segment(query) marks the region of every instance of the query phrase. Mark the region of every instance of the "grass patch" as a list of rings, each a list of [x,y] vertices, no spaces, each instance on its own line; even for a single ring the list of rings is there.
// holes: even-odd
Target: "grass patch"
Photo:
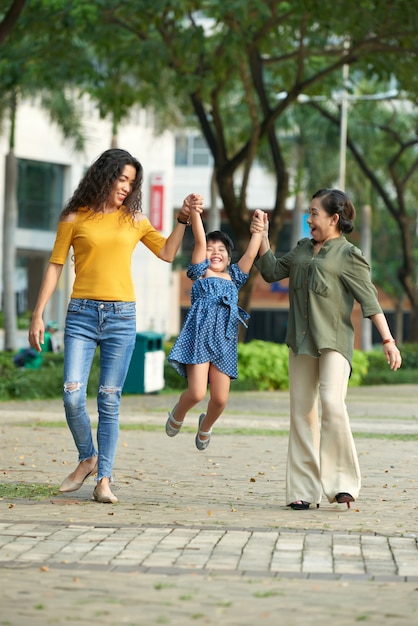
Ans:
[[[258,428],[246,428],[238,427],[236,428],[219,428],[216,432],[223,435],[238,435],[275,436],[288,436],[289,430],[277,430]],[[120,431],[165,432],[165,424],[124,424],[120,423]],[[15,424],[20,427],[39,428],[60,428],[67,427],[66,422],[36,421],[38,422],[23,422]],[[196,427],[192,426],[184,425],[181,432],[192,433],[196,433]],[[97,428],[97,424],[93,423],[92,426],[93,429]]]
[[[21,482],[16,483],[0,483],[0,499],[14,499],[21,498],[19,499],[42,500],[59,494],[59,485],[32,484]]]
[[[283,437],[288,436],[289,430],[266,429],[260,428],[246,428],[242,427],[230,428],[219,427],[216,431],[216,435],[233,435],[254,436]],[[381,439],[397,441],[418,441],[418,434],[379,433],[367,432],[357,432],[353,431],[353,437],[360,439]],[[165,432],[165,424],[124,424],[120,423],[120,431]],[[68,427],[65,421],[38,421],[36,422],[23,422],[14,425],[22,427],[37,428],[59,428]],[[181,432],[196,433],[196,427],[184,425]],[[91,428],[97,428],[97,424],[93,423]]]
[[[176,585],[171,583],[161,582],[159,582],[154,584],[154,589],[158,591],[166,589],[175,588],[176,588]]]
[[[359,439],[383,439],[387,440],[400,441],[418,441],[418,434],[407,434],[385,433],[380,433],[358,432],[353,432],[353,437]]]
[[[253,592],[253,596],[257,598],[264,598],[282,596],[285,594],[281,591],[277,590],[278,591],[272,590],[267,590],[265,591]]]

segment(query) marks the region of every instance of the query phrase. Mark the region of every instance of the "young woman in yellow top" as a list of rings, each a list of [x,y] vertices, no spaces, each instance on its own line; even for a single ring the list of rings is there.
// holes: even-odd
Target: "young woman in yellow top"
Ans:
[[[116,503],[117,499],[110,489],[119,428],[119,410],[121,394],[136,340],[136,325],[135,296],[131,272],[131,256],[139,240],[163,261],[172,262],[181,243],[192,208],[199,212],[203,211],[203,198],[194,193],[185,198],[176,226],[168,238],[163,237],[141,212],[141,192],[143,173],[141,164],[125,150],[111,149],[106,151],[90,166],[72,197],[61,213],[55,243],[33,313],[29,334],[29,344],[39,352],[44,339],[43,315],[45,307],[57,284],[69,251],[72,246],[75,271],[75,280],[67,313],[64,332],[64,384],[63,395],[66,418],[79,454],[78,467],[62,482],[60,492],[75,492],[90,475],[97,473],[97,481],[93,494],[93,500],[105,503]],[[97,451],[94,445],[90,420],[86,407],[86,388],[96,347],[100,345],[100,377],[97,401],[98,410]]]

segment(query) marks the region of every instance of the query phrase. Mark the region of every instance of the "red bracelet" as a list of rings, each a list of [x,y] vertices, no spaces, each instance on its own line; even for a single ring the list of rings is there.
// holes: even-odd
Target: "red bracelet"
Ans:
[[[387,339],[383,341],[382,340],[382,345],[384,345],[390,343],[396,343],[396,340],[392,338],[391,339]]]

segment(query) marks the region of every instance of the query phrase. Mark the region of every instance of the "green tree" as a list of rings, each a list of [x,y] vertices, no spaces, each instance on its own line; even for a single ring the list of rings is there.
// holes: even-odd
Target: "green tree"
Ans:
[[[51,120],[60,127],[65,138],[72,140],[76,150],[83,150],[84,140],[80,117],[77,113],[74,100],[66,90],[76,75],[75,65],[81,59],[74,56],[73,66],[69,64],[66,57],[73,37],[64,36],[51,40],[51,20],[47,20],[43,3],[33,1],[29,9],[23,13],[10,34],[0,60],[0,118],[9,123],[8,142],[9,150],[6,156],[5,181],[5,196],[3,216],[3,271],[4,349],[15,350],[17,346],[17,317],[15,292],[16,234],[18,214],[17,189],[18,185],[17,162],[15,151],[15,132],[18,106],[21,99],[29,96],[36,97],[40,105],[49,113]]]
[[[201,0],[177,0],[126,0],[122,3],[105,0],[90,2],[83,0],[38,0],[47,10],[52,48],[64,40],[75,48],[78,44],[83,55],[88,47],[88,75],[77,57],[78,85],[86,87],[89,81],[105,115],[114,114],[117,128],[118,109],[127,110],[130,98],[124,99],[129,86],[136,98],[140,89],[141,101],[162,109],[181,109],[185,117],[192,116],[212,152],[217,186],[240,251],[244,249],[248,239],[249,220],[247,194],[252,167],[263,151],[267,152],[275,174],[276,186],[271,215],[271,237],[274,242],[282,225],[286,199],[289,194],[290,167],[282,131],[287,113],[296,105],[301,94],[330,97],[341,85],[341,70],[344,65],[352,66],[373,81],[388,81],[393,74],[403,90],[415,93],[417,85],[416,65],[418,5],[399,0],[362,1],[354,5],[338,0],[302,0],[296,3],[279,0]],[[64,58],[58,53],[56,57],[65,77],[74,70],[69,53]],[[107,81],[113,78],[119,67],[122,75],[113,92]],[[92,71],[102,70],[102,83],[92,78],[91,69],[97,56],[97,64]],[[240,303],[247,307],[251,289],[251,280]]]
[[[416,133],[418,111],[414,103],[406,98],[376,103],[366,99],[361,101],[361,94],[358,94],[358,103],[353,105],[347,140],[347,145],[363,180],[369,181],[369,188],[373,190],[374,204],[365,192],[359,193],[364,202],[381,209],[386,208],[385,223],[393,221],[397,227],[388,238],[391,228],[386,227],[380,236],[378,258],[387,261],[381,264],[378,275],[380,284],[389,293],[402,297],[395,285],[396,277],[411,305],[412,317],[408,339],[412,342],[418,342],[418,288],[417,259],[418,251],[416,231],[418,216],[415,200],[418,190],[418,160],[417,153],[418,139]],[[339,115],[330,108],[316,103],[310,103],[337,127],[339,123]],[[354,171],[350,177],[353,182],[356,176]],[[381,223],[383,218],[379,214],[378,218]]]
[[[282,224],[286,198],[289,192],[289,167],[286,161],[280,132],[285,113],[294,105],[301,94],[330,96],[340,84],[343,64],[353,65],[368,76],[383,80],[394,74],[405,89],[414,90],[417,82],[415,67],[417,47],[415,31],[418,15],[418,6],[398,0],[389,3],[379,0],[351,5],[341,2],[303,0],[297,3],[268,0],[231,1],[213,0],[202,2],[183,0],[175,3],[162,0],[127,1],[118,5],[103,0],[100,4],[100,19],[132,35],[132,63],[138,63],[143,80],[153,86],[157,95],[161,84],[171,85],[168,96],[176,95],[183,104],[187,100],[213,156],[218,190],[241,251],[248,240],[249,217],[246,198],[251,169],[263,145],[267,147],[276,177],[276,188],[271,217],[271,237],[274,242]]]

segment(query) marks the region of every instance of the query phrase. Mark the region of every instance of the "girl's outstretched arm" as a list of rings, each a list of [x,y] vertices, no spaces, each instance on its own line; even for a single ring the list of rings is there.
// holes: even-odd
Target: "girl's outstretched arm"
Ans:
[[[179,248],[183,239],[187,220],[192,213],[203,211],[203,197],[198,194],[189,194],[183,201],[182,209],[180,215],[183,221],[177,224],[172,232],[168,237],[165,244],[157,256],[162,260],[168,262],[173,262]]]
[[[251,233],[251,238],[248,245],[247,249],[243,255],[238,262],[239,269],[245,273],[249,273],[256,257],[258,253],[262,242],[264,237],[264,230],[259,230],[261,231]],[[255,215],[257,219],[262,220],[262,224],[264,224],[267,216],[262,210],[255,211]]]
[[[202,220],[202,214],[192,208],[191,213],[191,221],[194,240],[194,244],[192,256],[192,263],[195,264],[200,263],[204,261],[206,257],[206,236]]]

